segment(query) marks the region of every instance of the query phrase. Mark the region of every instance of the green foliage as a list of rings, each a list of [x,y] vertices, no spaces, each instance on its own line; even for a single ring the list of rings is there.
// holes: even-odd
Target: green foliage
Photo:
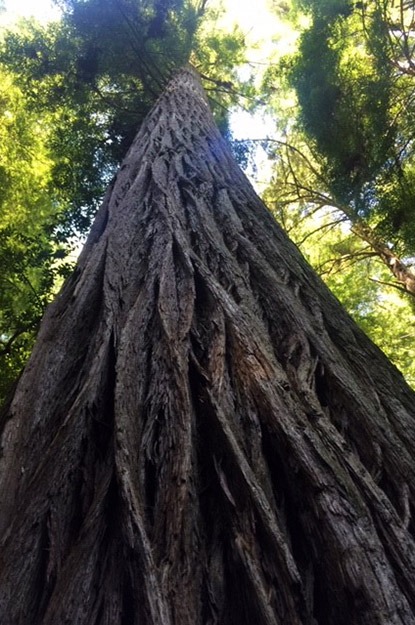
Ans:
[[[372,56],[361,45],[363,36],[356,19],[339,17],[332,23],[317,21],[302,37],[298,56],[293,66],[291,80],[297,92],[305,131],[314,139],[317,149],[325,156],[332,190],[342,201],[355,202],[356,213],[368,210],[364,187],[384,166],[388,167],[388,159],[392,153],[393,143],[396,131],[390,109],[391,89],[393,79],[391,66]]]
[[[415,253],[415,240],[410,222],[413,209],[414,113],[414,90],[413,77],[397,68],[404,67],[398,48],[391,43],[391,34],[394,28],[391,19],[394,4],[390,2],[357,3],[304,0],[302,6],[310,13],[311,23],[301,36],[297,54],[285,62],[289,83],[295,88],[299,104],[301,125],[324,167],[324,174],[330,192],[338,203],[348,204],[356,216],[371,220],[382,237],[392,243],[397,253],[409,256]]]
[[[13,75],[14,82],[25,94],[26,106],[30,114],[37,115],[48,128],[48,148],[52,164],[51,178],[49,188],[54,193],[62,236],[69,236],[87,228],[114,167],[114,158],[107,148],[111,143],[104,114],[101,110],[96,94],[79,81],[76,70],[76,40],[71,39],[70,30],[54,22],[45,27],[29,21],[19,23],[19,28],[7,33],[0,54],[3,64]]]
[[[390,285],[390,276],[386,267],[357,237],[341,228],[334,228],[322,238],[311,237],[306,243],[310,260],[317,268],[327,284],[345,307],[370,338],[383,350],[388,357],[402,372],[410,384],[415,387],[415,363],[413,357],[413,346],[414,338],[412,329],[415,323],[415,311],[410,301]]]
[[[60,3],[66,12],[62,22],[49,24],[45,28],[30,22],[22,23],[19,29],[6,34],[0,59],[13,73],[35,109],[41,114],[53,113],[54,184],[62,191],[61,198],[66,204],[66,222],[61,225],[66,237],[71,227],[77,231],[85,232],[105,187],[130,145],[143,119],[173,72],[190,60],[204,77],[219,124],[225,128],[229,108],[242,94],[250,98],[254,90],[250,82],[242,84],[237,75],[237,66],[245,60],[244,38],[238,30],[226,34],[215,27],[216,13],[206,9],[204,2],[196,3],[186,0],[163,2],[139,2],[131,0],[70,0]]]
[[[12,75],[0,67],[0,262],[2,269],[0,277],[0,396],[3,396],[30,351],[35,330],[60,271],[56,261],[65,254],[63,248],[52,241],[51,234],[56,223],[56,204],[50,189],[52,178],[53,165],[48,148],[50,129],[45,121],[32,111],[25,94],[15,83]]]

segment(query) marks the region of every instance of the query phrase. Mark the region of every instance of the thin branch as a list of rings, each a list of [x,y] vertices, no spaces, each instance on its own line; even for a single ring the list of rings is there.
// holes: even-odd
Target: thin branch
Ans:
[[[408,290],[404,287],[402,287],[399,283],[381,280],[372,277],[368,278],[373,282],[382,285],[392,287],[407,295],[408,294]]]
[[[331,229],[335,226],[338,225],[344,221],[342,218],[335,220],[324,224],[307,233],[301,240],[296,243],[300,247],[304,244],[307,239],[311,237],[315,234],[319,232],[327,229]]]

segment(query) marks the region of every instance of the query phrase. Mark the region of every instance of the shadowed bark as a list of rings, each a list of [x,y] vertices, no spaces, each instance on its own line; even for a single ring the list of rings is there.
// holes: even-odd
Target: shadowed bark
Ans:
[[[198,80],[191,70],[182,70],[172,81],[144,123],[104,201],[76,270],[45,316],[34,352],[2,422],[1,490],[0,623],[16,625],[415,625],[414,495],[415,479],[414,394],[386,358],[358,329],[274,221],[236,164],[215,126]]]

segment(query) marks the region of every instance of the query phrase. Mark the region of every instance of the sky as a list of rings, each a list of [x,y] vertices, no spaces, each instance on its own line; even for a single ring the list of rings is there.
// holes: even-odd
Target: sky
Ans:
[[[253,10],[253,0],[224,0],[224,4],[228,13],[233,19],[237,20],[242,28],[247,32],[256,30],[259,25],[264,37],[267,37],[271,33],[272,25],[267,7],[267,0],[255,0],[255,9]],[[41,20],[52,19],[60,14],[51,0],[3,0],[7,10],[11,16],[23,16],[28,17],[33,16]],[[255,20],[253,24],[253,13],[255,16]]]
[[[272,43],[272,36],[278,29],[279,22],[269,11],[267,7],[269,0],[223,0],[223,4],[226,9],[226,16],[223,20],[230,25],[234,22],[237,22],[251,42],[262,40],[262,50]],[[35,17],[41,21],[46,21],[59,17],[59,10],[53,4],[52,0],[4,0],[5,7],[7,11],[7,19],[10,20],[20,16],[27,17]],[[213,7],[217,2],[217,0],[210,0],[210,3]]]
[[[59,10],[48,0],[5,0],[4,3],[8,15],[8,19],[13,19],[17,17],[35,17],[43,22],[59,17]]]

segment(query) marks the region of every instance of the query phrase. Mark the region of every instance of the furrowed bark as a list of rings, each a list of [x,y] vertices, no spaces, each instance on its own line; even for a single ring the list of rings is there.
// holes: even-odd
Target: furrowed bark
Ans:
[[[10,625],[288,625],[410,625],[415,623],[414,498],[415,479],[414,395],[395,368],[350,319],[269,214],[236,164],[215,126],[194,71],[186,69],[177,74],[144,123],[104,201],[75,272],[45,316],[34,351],[3,422],[1,472],[0,622]]]

